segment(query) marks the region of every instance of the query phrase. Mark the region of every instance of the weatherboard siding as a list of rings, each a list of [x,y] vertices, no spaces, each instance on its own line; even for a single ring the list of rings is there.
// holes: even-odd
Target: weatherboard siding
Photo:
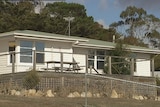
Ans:
[[[150,56],[146,54],[137,54],[137,57],[136,62],[137,60],[136,65],[136,72],[133,74],[136,76],[151,76],[151,68],[150,70],[151,67]]]
[[[136,71],[137,69],[136,76],[151,76],[151,75],[150,71],[151,73],[150,68],[150,61],[148,60],[149,61],[140,61],[140,59],[138,60],[141,62],[137,62],[136,64],[137,68]],[[143,60],[143,59],[142,58],[142,60]]]
[[[3,55],[8,53],[8,44],[9,40],[7,39],[1,39],[0,42],[0,54],[1,52],[0,56],[1,54],[0,59],[0,74],[9,73],[11,73],[11,64],[9,62],[9,57],[11,56],[7,55]]]
[[[86,56],[88,52],[87,49],[83,48],[73,48],[73,54],[74,52],[73,57],[76,62],[78,62],[78,64],[82,70],[79,71],[79,73],[85,73],[86,71]]]

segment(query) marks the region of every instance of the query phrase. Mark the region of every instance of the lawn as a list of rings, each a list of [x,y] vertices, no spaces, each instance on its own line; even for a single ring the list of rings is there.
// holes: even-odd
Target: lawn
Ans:
[[[4,95],[0,95],[0,107],[84,107],[85,103],[85,98],[62,98],[58,97],[54,98],[38,97],[26,97],[14,96]],[[160,101],[156,101],[150,100],[141,101],[130,99],[119,99],[101,98],[89,98],[87,99],[88,107],[159,107],[160,105]]]

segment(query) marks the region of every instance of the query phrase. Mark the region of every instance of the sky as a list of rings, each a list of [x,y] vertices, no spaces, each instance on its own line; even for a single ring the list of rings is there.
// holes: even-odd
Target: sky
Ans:
[[[135,6],[139,8],[142,8],[147,11],[148,14],[152,14],[158,18],[160,18],[160,0],[64,0],[67,2],[77,3],[81,4],[85,6],[86,10],[88,16],[92,16],[94,19],[94,20],[98,22],[104,26],[104,28],[108,28],[108,27],[111,23],[116,22],[120,20],[120,18],[119,16],[122,11],[126,9],[126,7],[131,6]]]

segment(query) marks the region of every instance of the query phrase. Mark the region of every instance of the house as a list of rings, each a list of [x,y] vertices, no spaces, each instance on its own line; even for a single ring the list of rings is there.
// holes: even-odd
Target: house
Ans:
[[[0,36],[0,74],[12,73],[13,72],[24,72],[36,67],[37,70],[45,70],[42,68],[53,68],[57,66],[66,68],[65,67],[71,66],[73,65],[68,65],[63,62],[77,62],[77,64],[81,67],[83,68],[78,71],[78,72],[83,73],[87,72],[92,73],[103,73],[103,69],[105,64],[105,58],[107,55],[108,51],[114,49],[116,44],[115,43],[97,40],[85,38],[55,34],[36,31],[26,30],[18,30],[9,32],[1,33]],[[152,49],[146,48],[141,47],[129,46],[129,48],[132,53],[133,57],[131,62],[134,60],[134,63],[131,63],[132,65],[131,70],[132,68],[132,74],[136,76],[152,76],[154,69],[154,57],[151,56],[153,56],[160,53],[160,51]],[[52,64],[50,63],[46,63],[49,61],[54,61],[58,62],[59,61],[61,63],[56,63]],[[96,72],[90,68],[91,64],[96,71]],[[108,65],[111,66],[111,65],[108,61]]]

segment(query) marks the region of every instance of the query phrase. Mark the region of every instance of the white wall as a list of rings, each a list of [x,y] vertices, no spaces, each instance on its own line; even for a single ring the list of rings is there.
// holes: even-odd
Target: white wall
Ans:
[[[149,60],[150,56],[147,54],[137,54],[136,59],[136,71],[134,73],[135,76],[151,76],[151,69],[150,58]]]
[[[135,75],[138,76],[151,76],[151,72],[150,69],[151,65],[150,67],[150,61],[148,60],[144,61],[144,59],[139,59],[137,60],[138,62],[136,64],[136,70]]]
[[[63,54],[63,61],[66,62],[72,62],[73,58],[72,60],[73,56],[72,43],[62,42],[50,42],[46,41],[45,47],[45,51],[49,51],[45,53],[45,61],[61,61],[61,51]],[[60,66],[60,64],[49,64],[49,67],[58,66]],[[64,67],[67,66],[69,65],[64,65]]]
[[[12,64],[10,62],[10,56],[6,54],[10,53],[8,52],[9,48],[9,41],[13,41],[13,38],[6,38],[4,39],[0,39],[0,74],[11,73],[12,73]],[[7,55],[4,55],[5,54]]]
[[[78,64],[80,67],[81,68],[83,69],[78,72],[81,73],[85,73],[86,71],[86,56],[88,52],[87,49],[81,48],[73,48],[73,54],[74,52],[73,57],[76,62],[78,62]]]

